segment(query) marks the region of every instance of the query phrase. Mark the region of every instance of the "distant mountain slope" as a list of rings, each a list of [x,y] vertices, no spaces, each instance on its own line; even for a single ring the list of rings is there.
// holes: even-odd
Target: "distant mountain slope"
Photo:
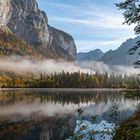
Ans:
[[[77,54],[77,60],[78,62],[91,61],[100,61],[106,63],[104,64],[115,65],[131,65],[138,60],[140,60],[140,54],[139,56],[140,48],[137,50],[135,54],[131,55],[128,54],[128,51],[137,44],[135,43],[140,40],[140,36],[135,37],[137,38],[125,40],[127,41],[123,43],[122,44],[118,49],[114,50],[109,50],[108,52],[104,53],[100,50],[99,49],[91,51],[87,53],[81,53]]]
[[[98,61],[99,60],[103,57],[104,53],[99,49],[98,49],[85,53],[78,53],[77,55],[77,59],[79,62],[82,61]]]
[[[37,0],[0,0],[0,28],[10,28],[8,29],[12,32],[11,33],[15,34],[17,38],[19,38],[28,44],[28,47],[33,50],[31,56],[35,56],[32,54],[36,52],[40,53],[41,57],[58,59],[56,58],[59,58],[69,60],[75,60],[76,56],[76,46],[72,36],[64,32],[57,29],[53,28],[48,25],[48,19],[46,13],[40,10],[36,1]],[[12,53],[12,49],[15,50],[14,46],[11,46],[11,55]],[[25,54],[29,55],[29,53]]]
[[[139,59],[138,56],[138,52],[139,54],[140,50],[136,50],[138,51],[133,55],[129,55],[128,53],[129,49],[130,49],[134,46],[135,46],[137,41],[140,40],[140,36],[137,37],[133,39],[129,39],[121,45],[118,49],[113,51],[111,50],[104,54],[104,56],[99,60],[102,61],[107,64],[118,65],[132,65],[135,61]]]

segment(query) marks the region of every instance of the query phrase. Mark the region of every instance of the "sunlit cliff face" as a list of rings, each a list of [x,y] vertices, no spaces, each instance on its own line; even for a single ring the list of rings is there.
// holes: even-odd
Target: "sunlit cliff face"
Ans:
[[[1,10],[0,15],[0,27],[3,26],[5,26],[7,24],[8,20],[9,12],[10,8],[10,4],[9,0],[0,0],[0,12]]]

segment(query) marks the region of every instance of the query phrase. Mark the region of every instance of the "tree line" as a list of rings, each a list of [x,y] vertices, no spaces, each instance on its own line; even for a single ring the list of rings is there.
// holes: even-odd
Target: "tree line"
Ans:
[[[76,72],[72,73],[62,71],[64,72],[60,73],[55,73],[50,75],[42,73],[41,73],[37,75],[31,74],[23,75],[11,73],[6,73],[4,72],[0,74],[0,87],[3,88],[120,88],[139,89],[140,87],[140,77],[135,75],[128,76],[126,75],[116,74],[112,73],[111,75],[106,74],[108,73],[103,74],[97,73],[93,74]]]

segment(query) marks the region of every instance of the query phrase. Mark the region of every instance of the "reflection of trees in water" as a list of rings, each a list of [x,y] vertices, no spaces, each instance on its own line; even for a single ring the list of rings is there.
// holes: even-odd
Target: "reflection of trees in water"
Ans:
[[[137,91],[132,91],[126,92],[128,93],[124,96],[128,99],[135,100],[140,100],[140,90],[135,90]]]
[[[42,117],[38,117],[32,118],[32,120],[16,122],[5,122],[1,123],[0,128],[0,139],[3,140],[45,140],[61,140],[72,135],[74,129],[76,124],[76,121],[74,116],[68,115],[70,116],[56,117],[50,117],[46,118]]]
[[[94,102],[97,104],[102,103],[100,102],[107,103],[109,99],[110,100],[115,100],[113,99],[121,100],[123,96],[121,93],[117,92],[66,92],[68,93],[62,92],[40,92],[34,91],[36,92],[18,91],[1,91],[0,96],[0,105],[8,105],[20,102],[30,103],[35,101],[40,103],[42,104],[46,104],[44,103],[50,102],[55,103],[53,104],[59,103],[63,105],[68,104],[75,104],[90,103]]]

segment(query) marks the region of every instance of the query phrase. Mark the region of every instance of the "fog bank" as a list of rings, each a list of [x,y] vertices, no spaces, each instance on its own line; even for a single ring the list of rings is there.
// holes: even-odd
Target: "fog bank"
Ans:
[[[53,60],[48,60],[38,61],[34,61],[27,59],[21,59],[11,58],[7,58],[5,59],[1,59],[0,62],[0,71],[6,71],[18,73],[35,73],[33,74],[42,73],[50,74],[55,73],[61,73],[62,71],[67,72],[73,73],[74,72],[78,72],[78,71],[86,73],[89,72],[89,69],[83,68],[78,67],[80,66],[75,65],[75,63],[74,62],[70,62],[58,61],[60,62]]]
[[[112,74],[110,73],[120,74],[124,75],[125,74],[129,75],[140,74],[140,69],[136,69],[132,66],[127,66],[111,65],[107,65],[102,62],[94,62],[96,61],[88,62],[83,62],[79,63],[75,62],[67,62],[60,60],[62,61],[51,60],[33,61],[29,59],[25,58],[10,57],[6,58],[0,59],[0,71],[5,71],[18,73],[22,74],[31,73],[35,74],[42,73],[50,74],[55,73],[61,73],[62,71],[71,73],[81,71],[79,72],[88,73],[92,73],[98,72],[102,74],[105,73]]]
[[[131,75],[140,74],[140,68],[134,68],[134,66],[129,66],[123,65],[125,66],[121,65],[109,65],[102,63],[104,62],[98,62],[94,61],[90,62],[92,61],[88,62],[90,61],[86,61],[84,62],[80,62],[78,65],[82,68],[87,68],[95,72],[98,72],[104,74],[102,73],[106,73],[111,74],[111,73],[120,74],[125,75],[123,74]]]

